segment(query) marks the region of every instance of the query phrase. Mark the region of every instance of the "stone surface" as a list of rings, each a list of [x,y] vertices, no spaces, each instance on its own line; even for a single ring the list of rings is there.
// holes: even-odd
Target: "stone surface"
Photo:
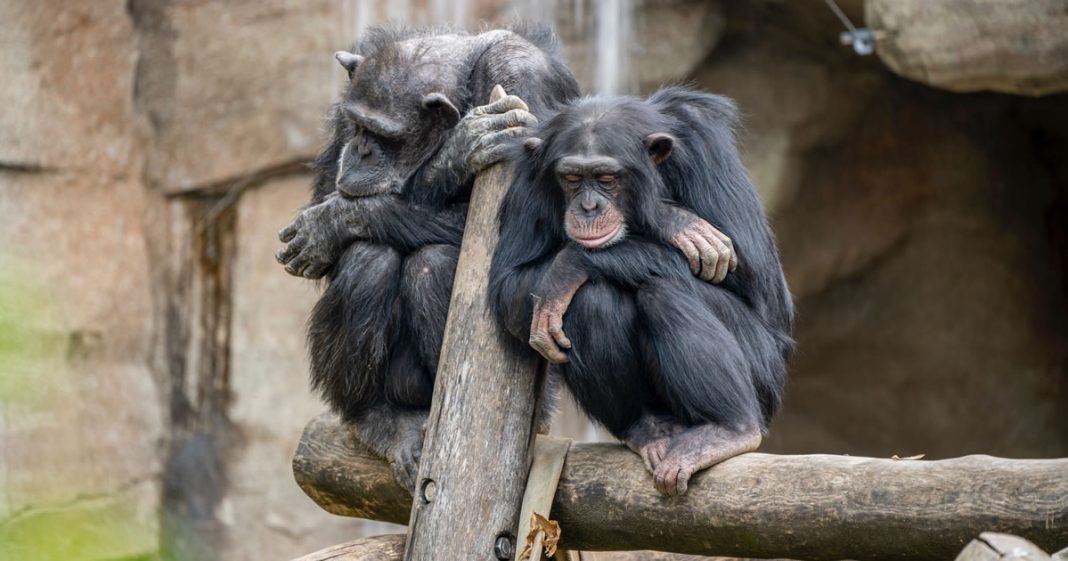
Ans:
[[[30,561],[61,558],[75,560],[127,558],[154,553],[158,548],[160,445],[165,436],[160,395],[150,367],[152,310],[142,221],[144,202],[139,178],[141,153],[134,137],[136,118],[131,96],[136,53],[131,23],[120,0],[84,3],[44,2],[0,2],[0,72],[5,76],[0,95],[0,217],[0,387],[0,558]]]
[[[323,0],[304,2],[297,0],[246,0],[223,3],[179,0],[162,3],[137,0],[133,14],[142,34],[143,72],[139,76],[139,101],[152,124],[153,141],[148,152],[148,174],[153,185],[167,192],[179,192],[222,183],[221,189],[247,175],[307,161],[317,152],[323,142],[320,130],[325,109],[342,84],[344,74],[331,54],[351,42],[349,23],[342,20],[340,4]]]
[[[144,243],[140,235],[142,207],[137,183],[113,180],[109,175],[59,172],[43,174],[0,172],[0,222],[5,242],[0,261],[0,340],[14,345],[0,345],[0,553],[0,557],[28,561],[53,558],[58,553],[71,560],[117,558],[151,553],[157,549],[157,511],[159,504],[160,441],[164,436],[159,394],[149,364],[151,310]],[[45,539],[59,531],[69,541]]]
[[[0,75],[4,76],[0,95],[0,166],[6,165],[120,173],[127,171],[136,158],[135,144],[132,137],[133,109],[130,97],[133,85],[133,71],[137,55],[124,0],[106,0],[73,3],[56,0],[25,2],[6,0],[0,3]]]
[[[275,233],[307,202],[309,178],[305,175],[277,179],[243,194],[238,214],[237,259],[235,266],[231,388],[234,398],[229,416],[241,436],[241,448],[230,456],[228,470],[231,486],[222,504],[223,520],[233,541],[223,558],[237,560],[290,559],[361,535],[384,532],[384,525],[327,516],[303,494],[293,481],[290,462],[305,422],[323,410],[320,400],[308,390],[304,324],[319,292],[315,283],[284,274],[273,257],[279,246]]]
[[[1068,399],[1063,374],[1068,358],[1068,327],[1064,313],[1064,206],[1068,191],[1062,153],[1068,133],[1066,107],[1055,100],[962,96],[926,89],[889,75],[867,61],[816,50],[821,31],[817,25],[791,36],[797,48],[786,50],[759,37],[730,36],[694,77],[700,85],[736,98],[750,126],[745,136],[746,158],[776,227],[787,275],[798,302],[798,352],[792,365],[785,406],[764,449],[785,452],[830,452],[883,456],[927,453],[930,458],[981,452],[1016,457],[1055,457],[1068,453],[1062,412]],[[770,24],[763,33],[774,37],[786,31]]]
[[[1068,10],[1063,0],[1030,0],[1026,2],[992,2],[980,0],[871,0],[865,6],[866,23],[879,34],[876,53],[893,71],[907,78],[939,88],[955,91],[975,91],[986,90],[1025,95],[1040,95],[1068,91]]]

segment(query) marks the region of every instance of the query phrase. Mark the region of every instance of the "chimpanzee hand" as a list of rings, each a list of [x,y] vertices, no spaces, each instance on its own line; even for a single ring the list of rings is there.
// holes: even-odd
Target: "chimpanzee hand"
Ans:
[[[575,294],[588,278],[586,271],[581,268],[579,250],[568,246],[558,254],[543,277],[533,297],[533,313],[530,331],[529,344],[551,363],[567,363],[567,358],[563,349],[571,349],[571,343],[564,333],[562,327],[563,316]]]
[[[669,214],[666,229],[670,237],[670,242],[686,256],[693,274],[708,282],[717,283],[723,281],[729,271],[737,269],[738,259],[731,239],[707,222],[690,211],[677,207],[668,207]]]
[[[279,240],[288,244],[276,254],[276,258],[289,274],[312,279],[321,278],[337,260],[347,245],[366,228],[360,215],[366,208],[359,201],[347,200],[334,193],[318,204],[307,208],[289,225],[279,232]]]
[[[511,139],[528,134],[531,127],[537,124],[537,120],[523,101],[517,96],[506,96],[501,99],[473,109],[459,121],[443,147],[430,162],[428,173],[431,178],[446,172],[453,174],[457,183],[463,183],[472,176],[506,158]]]

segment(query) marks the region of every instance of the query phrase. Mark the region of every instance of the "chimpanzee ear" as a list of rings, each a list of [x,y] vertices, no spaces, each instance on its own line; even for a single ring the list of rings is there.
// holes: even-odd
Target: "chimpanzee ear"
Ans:
[[[654,162],[658,165],[667,160],[671,153],[676,140],[672,135],[665,133],[651,133],[645,139],[645,145]]]
[[[434,92],[424,96],[422,100],[422,107],[429,111],[435,112],[442,117],[447,127],[455,126],[460,121],[460,112],[452,102],[442,93]]]
[[[335,53],[335,57],[347,72],[350,79],[352,78],[352,75],[355,70],[364,60],[363,56],[358,55],[344,51],[339,51]]]
[[[540,148],[543,144],[543,139],[536,137],[531,137],[526,139],[523,143],[524,148],[528,154],[535,154]]]

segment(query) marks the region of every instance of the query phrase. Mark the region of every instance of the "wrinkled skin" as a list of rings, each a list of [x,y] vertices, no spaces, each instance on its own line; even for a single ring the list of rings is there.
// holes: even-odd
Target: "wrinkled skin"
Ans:
[[[569,246],[562,250],[556,257],[547,274],[538,286],[534,296],[534,305],[530,330],[529,345],[551,363],[558,364],[567,363],[567,358],[562,349],[571,349],[571,343],[563,331],[563,316],[576,292],[587,281],[588,276],[581,266],[581,256],[574,247]]]
[[[347,198],[339,193],[332,193],[319,203],[308,207],[290,224],[279,232],[279,240],[288,244],[275,255],[288,273],[310,279],[322,278],[349,244],[358,239],[373,239],[375,222],[381,220],[380,211],[404,205],[410,206],[408,219],[434,222],[441,219],[434,211],[407,203],[397,194],[389,193],[357,198]],[[425,182],[432,185],[436,178],[449,175],[456,181],[463,182],[505,158],[510,140],[527,134],[537,121],[523,101],[515,96],[507,96],[496,102],[477,107],[461,119],[442,147],[427,164]],[[454,225],[462,217],[448,216]]]

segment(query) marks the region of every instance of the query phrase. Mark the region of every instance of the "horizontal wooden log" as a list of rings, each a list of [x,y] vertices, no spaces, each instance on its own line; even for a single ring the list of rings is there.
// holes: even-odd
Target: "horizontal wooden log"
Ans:
[[[406,536],[402,534],[387,534],[352,541],[329,547],[301,557],[293,561],[399,561],[403,560]]]
[[[621,446],[608,444],[573,445],[565,465],[551,515],[562,527],[561,547],[571,550],[654,550],[705,555],[822,560],[847,559],[950,559],[984,530],[1019,535],[1052,552],[1068,544],[1068,459],[1040,460],[1011,460],[978,455],[939,461],[913,461],[825,455],[783,456],[755,453],[737,457],[695,476],[685,497],[660,497],[637,456]],[[360,448],[332,416],[323,416],[309,423],[293,461],[297,482],[311,498],[331,513],[405,524],[410,497],[396,485],[386,464]]]
[[[988,0],[866,0],[865,5],[865,20],[877,35],[877,55],[895,73],[931,86],[952,91],[969,91],[986,90],[1035,96],[1068,91],[1068,11],[1065,0],[992,1]]]

